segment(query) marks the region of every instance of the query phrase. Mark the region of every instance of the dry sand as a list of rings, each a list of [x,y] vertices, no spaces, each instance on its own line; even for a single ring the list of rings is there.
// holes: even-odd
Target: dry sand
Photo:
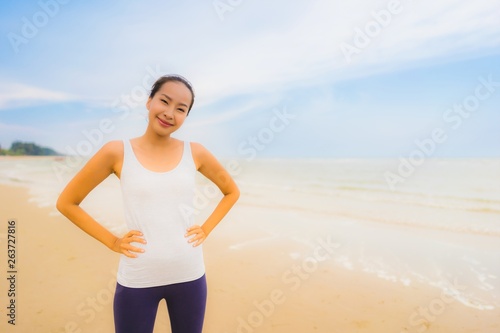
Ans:
[[[257,223],[264,223],[268,212],[239,204],[209,238],[204,246],[209,292],[209,296],[204,333],[297,332],[352,333],[359,332],[387,333],[414,332],[477,332],[486,333],[500,332],[500,317],[497,311],[481,311],[468,308],[457,302],[444,302],[439,290],[421,285],[404,286],[369,275],[336,267],[329,262],[325,251],[319,252],[325,260],[314,263],[315,252],[286,238],[252,243],[239,247],[234,245],[246,240],[266,238],[266,234],[253,226]],[[119,256],[82,232],[63,216],[49,216],[50,208],[40,208],[28,202],[28,192],[24,188],[0,186],[0,232],[2,245],[0,249],[0,267],[5,277],[7,269],[6,235],[8,218],[17,220],[17,254],[18,264],[16,306],[16,326],[8,325],[6,313],[8,287],[3,277],[0,286],[0,305],[2,309],[0,332],[113,332],[112,299]],[[154,332],[170,332],[166,308],[161,303]],[[301,258],[293,260],[290,256],[291,251],[301,253]],[[418,307],[422,311],[428,310],[428,315],[418,315]]]

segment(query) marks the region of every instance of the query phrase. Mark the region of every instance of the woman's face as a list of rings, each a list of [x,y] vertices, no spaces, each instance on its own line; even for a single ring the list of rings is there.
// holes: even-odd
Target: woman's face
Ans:
[[[163,84],[153,97],[148,99],[146,106],[149,111],[149,123],[158,135],[168,135],[181,127],[187,115],[192,99],[191,91],[182,83],[175,81],[168,81]]]

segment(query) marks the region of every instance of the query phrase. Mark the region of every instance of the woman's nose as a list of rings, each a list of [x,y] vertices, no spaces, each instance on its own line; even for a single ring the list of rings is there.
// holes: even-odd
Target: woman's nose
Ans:
[[[172,118],[173,112],[173,110],[169,107],[171,106],[166,106],[164,110],[163,109],[163,114],[167,117]]]

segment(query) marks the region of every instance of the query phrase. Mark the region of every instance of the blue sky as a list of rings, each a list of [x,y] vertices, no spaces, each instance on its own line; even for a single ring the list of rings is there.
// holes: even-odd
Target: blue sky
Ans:
[[[7,149],[13,140],[33,141],[61,152],[88,154],[97,150],[105,141],[140,136],[146,127],[144,93],[158,75],[178,72],[194,84],[196,100],[193,110],[177,137],[202,143],[220,157],[407,157],[418,147],[414,141],[430,139],[434,129],[442,128],[448,139],[437,145],[432,157],[500,157],[500,22],[497,17],[500,3],[487,0],[468,1],[446,0],[437,2],[355,0],[350,2],[325,0],[271,1],[256,0],[226,1],[71,1],[43,0],[39,1],[5,2],[0,3],[0,145]],[[447,110],[471,102],[463,116]],[[480,100],[474,95],[478,88],[483,94]],[[104,120],[106,131],[100,129]]]

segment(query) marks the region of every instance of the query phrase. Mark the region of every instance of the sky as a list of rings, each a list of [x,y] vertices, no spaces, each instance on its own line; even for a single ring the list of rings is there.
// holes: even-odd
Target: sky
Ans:
[[[145,102],[152,84],[159,76],[172,73],[183,75],[193,84],[196,96],[193,108],[182,128],[174,135],[180,139],[200,142],[219,157],[262,158],[377,158],[410,156],[419,150],[432,157],[500,157],[500,19],[500,2],[487,0],[396,1],[281,0],[139,1],[100,1],[43,0],[39,1],[2,1],[0,10],[0,146],[7,149],[15,139],[53,148],[63,154],[91,155],[107,141],[141,136],[147,127]]]

